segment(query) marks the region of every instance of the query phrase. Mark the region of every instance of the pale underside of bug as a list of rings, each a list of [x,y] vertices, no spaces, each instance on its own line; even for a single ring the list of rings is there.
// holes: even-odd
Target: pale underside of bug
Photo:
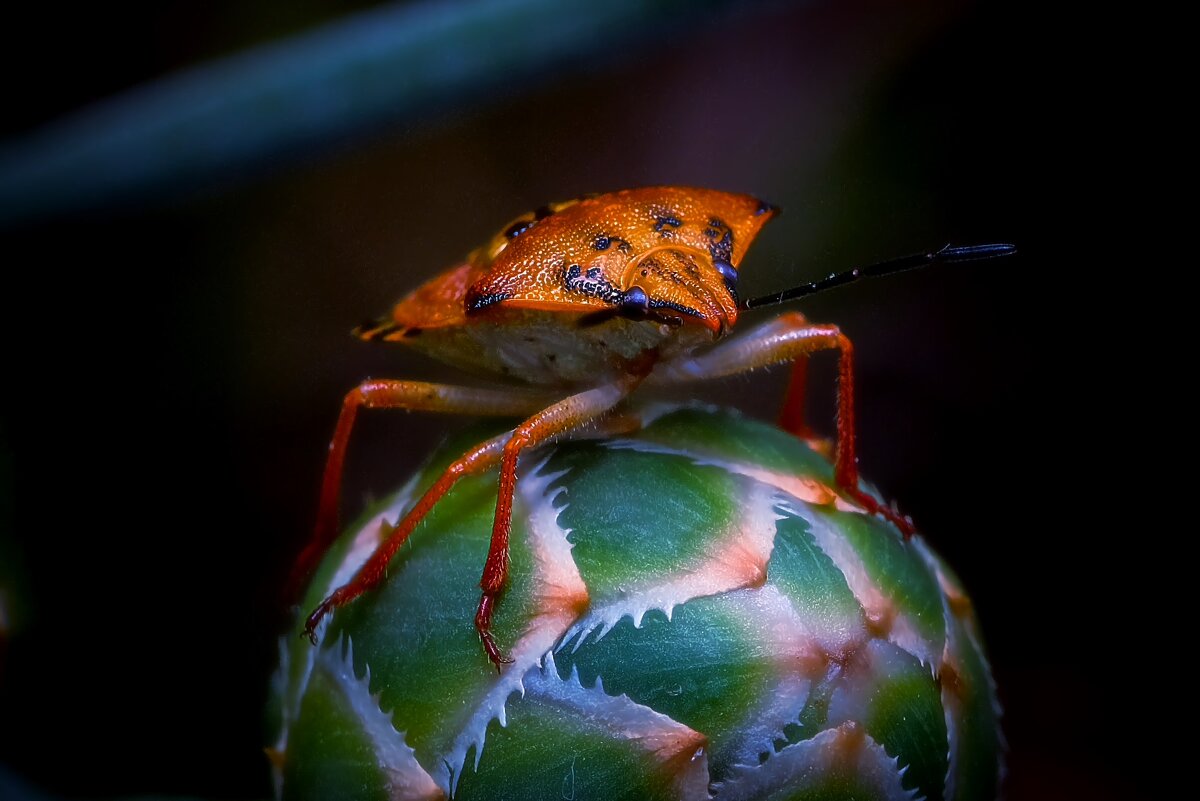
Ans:
[[[506,660],[491,632],[492,611],[506,584],[512,504],[519,457],[528,449],[568,436],[626,429],[637,421],[621,410],[638,387],[704,381],[782,363],[794,364],[780,424],[798,436],[808,436],[802,413],[806,359],[815,352],[834,349],[839,355],[835,478],[838,494],[867,514],[880,514],[911,535],[911,522],[860,489],[855,457],[852,344],[835,325],[813,323],[790,311],[729,338],[745,306],[737,296],[739,268],[751,242],[778,210],[751,196],[694,188],[657,187],[616,192],[548,206],[514,221],[464,262],[425,283],[399,302],[388,318],[356,329],[362,339],[402,343],[465,370],[525,384],[480,388],[401,380],[366,380],[345,397],[327,460],[314,535],[297,562],[292,581],[304,579],[337,534],[340,485],[347,446],[358,408],[367,407],[526,418],[514,430],[477,445],[451,464],[392,530],[351,581],[334,591],[307,618],[305,632],[311,638],[326,613],[353,600],[382,581],[389,562],[419,522],[460,478],[499,466],[499,490],[491,542],[480,584],[482,592],[475,620],[486,653],[498,667]]]

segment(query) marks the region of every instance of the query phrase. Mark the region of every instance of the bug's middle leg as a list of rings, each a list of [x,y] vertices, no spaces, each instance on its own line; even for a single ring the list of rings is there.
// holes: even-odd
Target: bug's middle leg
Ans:
[[[658,381],[673,382],[711,379],[745,372],[765,366],[803,359],[818,351],[835,350],[839,352],[835,466],[835,481],[846,494],[870,513],[879,514],[895,524],[907,538],[915,531],[912,521],[891,509],[860,489],[857,465],[854,395],[853,344],[835,325],[811,323],[799,313],[791,312],[765,323],[747,334],[727,341],[707,352],[686,361],[662,366],[652,377]]]
[[[503,449],[499,479],[498,497],[489,551],[480,582],[482,593],[475,619],[475,625],[488,656],[497,667],[508,660],[501,652],[491,631],[491,620],[496,600],[504,588],[508,575],[512,506],[516,483],[516,468],[522,451],[587,425],[611,410],[640,383],[641,377],[632,375],[606,385],[571,396],[533,415],[514,429]]]

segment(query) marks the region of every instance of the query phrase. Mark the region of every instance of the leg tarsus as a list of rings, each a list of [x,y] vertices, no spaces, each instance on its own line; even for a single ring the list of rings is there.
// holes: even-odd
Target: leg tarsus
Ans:
[[[901,532],[905,541],[909,540],[916,530],[911,517],[901,514],[891,507],[880,503],[872,496],[855,487],[841,487],[846,495],[854,502],[865,509],[869,514],[881,516],[896,526]]]
[[[301,635],[309,639],[310,643],[315,646],[318,644],[316,632],[316,628],[324,616],[335,607],[340,605],[339,596],[341,592],[340,588],[320,603],[308,617]]]
[[[503,664],[509,664],[514,661],[502,653],[491,631],[491,617],[496,598],[496,594],[484,592],[481,597],[475,618],[475,625],[485,651],[489,659],[500,673]]]

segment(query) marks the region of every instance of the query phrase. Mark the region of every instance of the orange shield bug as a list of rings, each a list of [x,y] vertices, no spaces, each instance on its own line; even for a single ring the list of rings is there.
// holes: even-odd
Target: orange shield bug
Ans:
[[[476,445],[451,464],[389,533],[352,579],[329,595],[307,618],[304,632],[315,642],[316,627],[329,611],[352,601],[381,582],[389,562],[419,522],[461,477],[499,466],[499,489],[490,547],[483,569],[475,624],[488,657],[498,667],[506,661],[490,630],[493,609],[506,584],[511,516],[518,461],[524,451],[560,438],[626,429],[639,423],[636,412],[624,403],[641,385],[669,385],[708,380],[783,362],[794,365],[781,419],[784,428],[802,437],[807,434],[802,414],[805,367],[811,353],[835,349],[839,354],[834,498],[893,522],[907,538],[914,531],[911,521],[860,489],[856,461],[853,388],[853,347],[836,325],[812,323],[796,311],[787,312],[736,337],[727,338],[743,311],[797,298],[870,276],[889,274],[934,263],[975,260],[1013,253],[1012,245],[991,245],[943,249],[849,271],[763,298],[738,300],[739,268],[751,243],[778,209],[751,196],[697,188],[653,187],[615,192],[546,206],[513,221],[462,263],[424,283],[397,304],[387,318],[355,329],[361,339],[402,343],[457,367],[525,384],[500,388],[472,388],[403,380],[366,380],[346,396],[328,454],[314,533],[293,570],[293,584],[303,580],[336,535],[341,478],[349,438],[359,408],[392,408],[475,415],[520,416],[525,420],[509,432]]]

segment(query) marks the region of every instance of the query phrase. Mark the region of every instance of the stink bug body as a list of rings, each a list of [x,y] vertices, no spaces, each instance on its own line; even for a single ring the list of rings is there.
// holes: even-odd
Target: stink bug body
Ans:
[[[514,429],[475,446],[452,463],[382,540],[379,547],[349,582],[334,591],[309,615],[304,632],[314,639],[317,625],[330,610],[350,602],[380,582],[391,559],[416,526],[461,477],[500,466],[498,498],[475,624],[489,658],[499,667],[505,659],[491,632],[492,612],[507,580],[511,513],[519,459],[525,450],[557,439],[638,427],[638,408],[625,402],[642,385],[667,385],[712,379],[789,361],[795,366],[782,418],[785,429],[804,437],[802,409],[805,366],[809,354],[830,349],[840,353],[834,487],[827,488],[829,502],[886,518],[910,536],[912,523],[859,488],[855,453],[852,344],[835,325],[811,323],[796,311],[786,313],[727,340],[742,311],[822,290],[863,277],[901,271],[937,261],[961,261],[1008,254],[1011,246],[950,248],[848,272],[774,296],[738,301],[739,268],[751,242],[778,210],[754,197],[705,189],[658,187],[623,191],[547,206],[513,221],[463,263],[421,285],[394,307],[390,317],[355,330],[362,339],[404,343],[450,364],[526,385],[485,389],[396,380],[368,380],[346,395],[328,456],[314,536],[297,562],[294,579],[303,579],[337,534],[337,508],[346,449],[358,408],[393,408],[526,418]]]

